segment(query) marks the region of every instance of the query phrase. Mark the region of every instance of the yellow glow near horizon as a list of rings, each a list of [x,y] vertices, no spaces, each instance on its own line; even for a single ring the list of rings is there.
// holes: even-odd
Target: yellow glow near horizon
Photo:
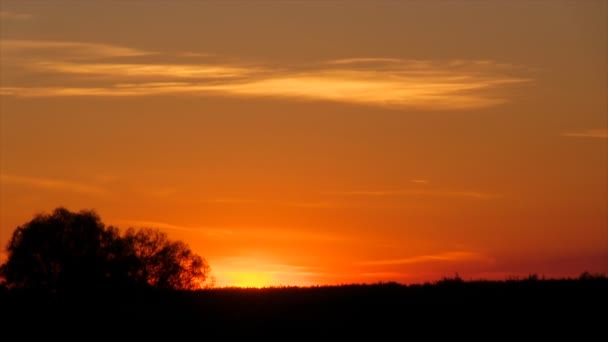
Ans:
[[[260,288],[267,287],[273,285],[272,277],[268,274],[263,272],[247,271],[235,271],[231,272],[226,272],[223,274],[226,279],[225,283],[223,282],[215,285],[219,287],[228,286],[234,287],[255,288]]]

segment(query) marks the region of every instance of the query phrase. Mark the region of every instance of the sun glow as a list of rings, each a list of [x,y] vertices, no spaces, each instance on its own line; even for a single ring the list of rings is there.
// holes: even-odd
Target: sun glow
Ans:
[[[210,258],[209,261],[213,268],[213,274],[216,287],[234,287],[257,288],[276,286],[304,286],[313,284],[312,278],[317,278],[322,274],[316,269],[305,266],[281,262],[280,260],[272,256],[261,256],[247,256],[223,258]]]
[[[263,272],[247,271],[237,271],[233,272],[226,272],[225,276],[228,280],[229,286],[241,287],[248,288],[260,288],[270,286],[272,285],[272,277],[268,274]]]

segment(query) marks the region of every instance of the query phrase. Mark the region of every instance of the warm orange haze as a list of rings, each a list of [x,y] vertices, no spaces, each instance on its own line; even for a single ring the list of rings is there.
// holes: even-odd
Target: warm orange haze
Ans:
[[[188,245],[207,260],[219,286],[258,286],[431,281],[457,273],[463,278],[500,279],[534,273],[551,277],[577,276],[583,271],[608,273],[608,206],[607,1],[418,1],[251,1],[53,2],[0,0],[0,243],[3,249],[15,228],[38,214],[62,205],[71,210],[95,209],[106,224],[122,227],[155,227]]]

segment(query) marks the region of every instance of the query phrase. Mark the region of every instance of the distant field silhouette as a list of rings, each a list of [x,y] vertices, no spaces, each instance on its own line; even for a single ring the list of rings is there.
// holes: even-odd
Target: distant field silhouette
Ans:
[[[13,289],[0,289],[0,306],[5,314],[10,314],[5,321],[26,316],[29,321],[44,320],[70,322],[91,319],[100,315],[119,321],[189,321],[204,329],[206,335],[223,336],[281,336],[282,332],[295,331],[308,336],[338,335],[344,337],[358,337],[360,333],[373,333],[378,336],[409,333],[420,330],[422,326],[434,326],[429,336],[448,333],[443,329],[456,326],[463,332],[479,334],[481,329],[489,328],[501,334],[525,334],[532,331],[545,335],[568,331],[582,335],[605,332],[608,303],[608,279],[603,275],[585,274],[576,279],[539,279],[533,276],[525,279],[501,281],[463,281],[457,277],[437,282],[417,285],[389,283],[309,287],[282,287],[255,289],[235,288],[221,288],[198,290],[135,289],[123,291],[99,291],[53,294],[39,290]]]

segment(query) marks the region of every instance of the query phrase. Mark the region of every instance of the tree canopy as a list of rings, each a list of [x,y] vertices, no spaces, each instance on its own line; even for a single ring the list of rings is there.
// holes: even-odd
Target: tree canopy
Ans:
[[[179,241],[171,241],[164,232],[151,228],[139,229],[130,228],[122,234],[118,228],[104,225],[98,215],[93,211],[72,212],[64,208],[57,208],[50,214],[38,214],[30,221],[16,228],[7,246],[8,259],[0,268],[0,275],[8,287],[21,288],[46,289],[54,292],[72,289],[127,288],[195,289],[211,285],[210,268],[204,259],[190,250],[186,243]]]

